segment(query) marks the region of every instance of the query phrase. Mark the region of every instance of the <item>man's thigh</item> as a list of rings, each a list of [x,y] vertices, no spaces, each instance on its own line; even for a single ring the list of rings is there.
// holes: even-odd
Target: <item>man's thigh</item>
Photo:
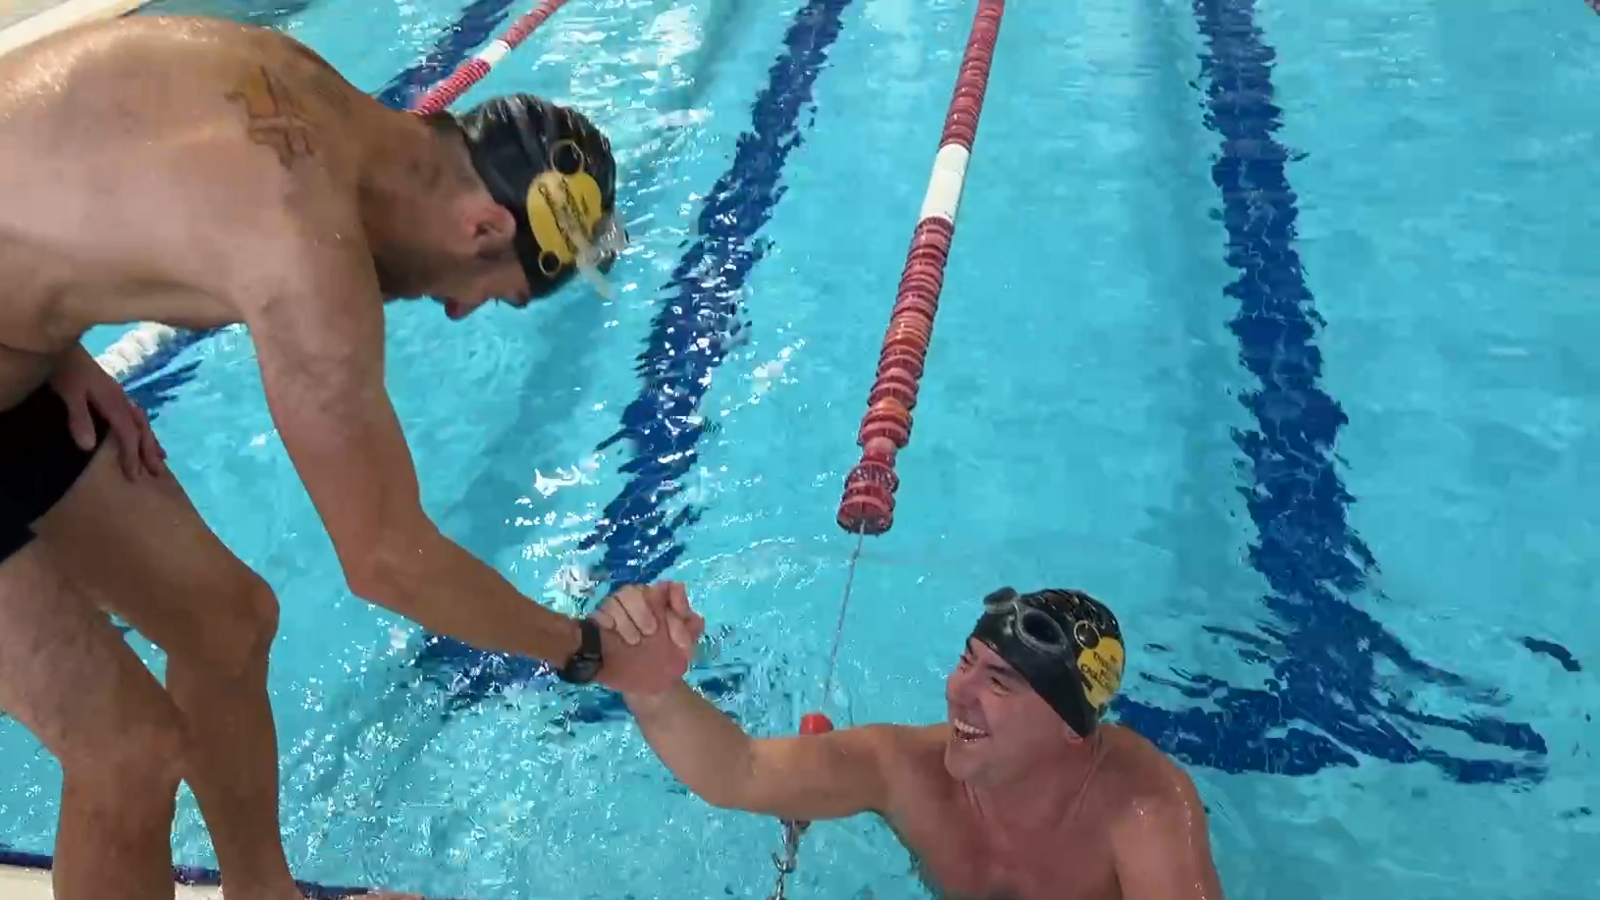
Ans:
[[[32,541],[0,561],[0,706],[27,728],[69,768],[76,762],[108,765],[120,753],[156,742],[171,744],[181,732],[179,716],[163,689],[94,604],[74,587],[39,541]]]
[[[108,436],[86,469],[62,499],[32,527],[57,559],[70,559],[69,578],[98,603],[126,619],[136,629],[176,659],[228,669],[242,657],[266,652],[276,628],[277,605],[264,581],[238,559],[208,527],[171,474],[127,479],[118,462],[114,436]]]

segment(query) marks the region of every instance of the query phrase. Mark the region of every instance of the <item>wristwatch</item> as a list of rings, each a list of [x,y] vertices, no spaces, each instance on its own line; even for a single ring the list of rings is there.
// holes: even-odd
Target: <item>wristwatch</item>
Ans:
[[[567,683],[584,684],[591,682],[598,674],[603,664],[600,628],[595,622],[587,618],[579,619],[580,637],[580,646],[565,662],[557,672],[559,678]]]

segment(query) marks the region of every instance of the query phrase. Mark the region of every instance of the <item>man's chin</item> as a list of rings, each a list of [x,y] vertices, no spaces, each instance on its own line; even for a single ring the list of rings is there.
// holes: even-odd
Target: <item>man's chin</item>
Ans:
[[[965,782],[970,781],[981,771],[983,762],[982,757],[983,750],[973,742],[963,741],[952,735],[946,745],[944,753],[944,763],[947,773],[957,781]]]

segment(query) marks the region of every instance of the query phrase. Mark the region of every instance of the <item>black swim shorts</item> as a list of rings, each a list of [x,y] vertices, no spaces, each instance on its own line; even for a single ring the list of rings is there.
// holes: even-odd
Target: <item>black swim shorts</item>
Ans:
[[[93,456],[93,451],[85,452],[76,445],[69,430],[66,404],[48,383],[36,390],[16,406],[0,412],[0,564],[27,545],[35,537],[30,526],[56,505],[83,473]],[[103,442],[108,431],[108,424],[96,414],[94,418],[98,445]]]

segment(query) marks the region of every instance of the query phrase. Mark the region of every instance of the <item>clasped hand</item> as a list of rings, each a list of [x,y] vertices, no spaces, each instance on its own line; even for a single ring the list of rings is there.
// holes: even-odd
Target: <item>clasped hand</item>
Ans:
[[[690,608],[685,587],[681,582],[658,582],[647,586],[631,585],[623,587],[610,596],[589,617],[602,627],[603,663],[600,678],[602,683],[627,695],[649,696],[662,693],[682,681],[695,646],[704,630],[704,619]]]

